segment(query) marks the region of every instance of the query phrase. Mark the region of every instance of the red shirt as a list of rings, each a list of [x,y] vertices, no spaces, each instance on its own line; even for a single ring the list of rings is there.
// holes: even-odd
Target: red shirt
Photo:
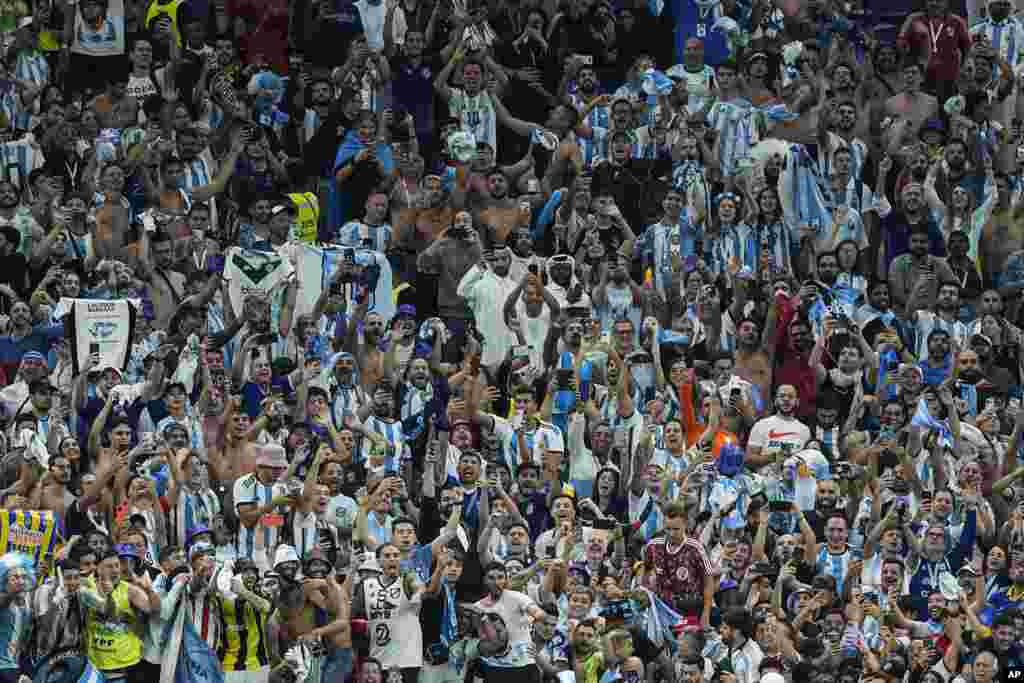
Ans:
[[[240,52],[247,63],[254,63],[258,57],[262,57],[266,64],[279,73],[288,73],[287,46],[289,19],[289,3],[285,0],[228,0],[227,7],[230,16],[241,18],[247,22],[247,32],[240,40]]]
[[[929,58],[926,79],[934,83],[942,81],[954,81],[958,78],[963,56],[971,48],[971,42],[965,21],[961,17],[949,14],[941,18],[931,18],[924,14],[916,13],[908,19],[898,38],[898,46],[901,51],[908,51],[922,59]]]
[[[653,588],[660,598],[670,605],[679,605],[681,600],[685,602],[697,600],[703,605],[704,586],[705,578],[714,573],[704,547],[697,539],[687,538],[680,547],[669,551],[666,537],[660,537],[650,542],[645,550],[645,564],[648,571],[654,570]]]

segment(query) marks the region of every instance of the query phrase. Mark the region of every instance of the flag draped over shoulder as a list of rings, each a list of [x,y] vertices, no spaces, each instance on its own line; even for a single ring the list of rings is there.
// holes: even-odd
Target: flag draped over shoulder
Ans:
[[[653,592],[645,588],[644,591],[647,595],[649,604],[643,614],[644,618],[645,632],[648,639],[657,647],[667,646],[673,654],[677,648],[676,629],[683,621],[683,617],[670,607]]]
[[[376,142],[368,143],[360,141],[355,131],[349,131],[337,153],[334,168],[338,169],[364,150],[372,146],[375,150],[377,157],[383,164],[383,173],[388,176],[393,172],[394,162],[390,146]]]
[[[224,683],[224,675],[220,661],[216,654],[199,635],[182,605],[184,599],[179,591],[173,618],[163,630],[164,659],[159,682],[153,683]],[[211,584],[217,581],[218,573],[211,580]]]
[[[22,553],[30,558],[37,572],[40,572],[52,553],[58,537],[61,533],[53,511],[0,509],[0,555],[8,553]]]

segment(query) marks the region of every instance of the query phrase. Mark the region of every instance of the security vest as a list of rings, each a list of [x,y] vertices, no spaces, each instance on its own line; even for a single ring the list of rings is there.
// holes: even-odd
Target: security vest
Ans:
[[[111,671],[126,668],[136,664],[142,659],[142,642],[137,632],[137,616],[128,598],[128,584],[122,580],[113,591],[113,599],[115,606],[115,617],[101,617],[94,608],[87,610],[85,628],[87,640],[87,651],[89,658],[96,667],[102,671]],[[95,589],[95,583],[91,581],[90,588]]]
[[[186,0],[172,0],[167,3],[161,3],[160,0],[154,0],[148,7],[145,20],[145,28],[148,30],[153,22],[161,17],[166,15],[169,19],[171,23],[172,31],[175,36],[179,47],[183,45],[181,32],[178,22],[178,8]]]
[[[311,244],[317,241],[320,210],[318,201],[315,194],[309,192],[305,193],[294,193],[287,195],[297,207],[297,216],[294,239]]]

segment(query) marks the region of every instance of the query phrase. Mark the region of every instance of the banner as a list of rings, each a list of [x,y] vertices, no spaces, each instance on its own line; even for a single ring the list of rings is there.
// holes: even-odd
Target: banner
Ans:
[[[248,250],[237,247],[231,247],[226,254],[224,273],[224,279],[228,281],[231,304],[237,315],[242,315],[244,300],[250,294],[256,293],[270,298],[271,293],[291,275],[294,270],[289,259],[280,253]]]
[[[92,352],[100,355],[99,368],[113,367],[123,371],[129,361],[135,322],[136,310],[131,301],[124,299],[107,301],[90,299],[62,299],[60,303],[68,307],[69,313],[62,318],[67,339],[71,342],[73,370],[76,376],[85,365],[88,357]]]
[[[302,314],[312,312],[320,295],[336,272],[349,248],[328,246],[320,247],[301,245],[297,251],[297,265],[301,284],[296,305],[296,314]],[[371,297],[369,310],[377,312],[383,317],[386,323],[394,316],[396,308],[392,296],[393,279],[391,266],[384,254],[366,249],[354,249],[354,259],[356,264],[362,266],[376,264],[380,270],[376,288]],[[346,285],[345,289],[349,302],[348,311],[353,310],[351,285]]]
[[[101,4],[100,16],[94,21],[86,21],[82,15],[81,4],[70,5],[65,11],[74,11],[74,32],[70,48],[72,53],[97,57],[121,55],[125,55],[125,23],[124,0],[111,0]]]
[[[54,512],[49,510],[45,511],[14,510],[0,509],[0,555],[11,552],[24,553],[33,559],[37,574],[41,576],[45,574],[46,563],[53,552],[57,539],[61,534]]]

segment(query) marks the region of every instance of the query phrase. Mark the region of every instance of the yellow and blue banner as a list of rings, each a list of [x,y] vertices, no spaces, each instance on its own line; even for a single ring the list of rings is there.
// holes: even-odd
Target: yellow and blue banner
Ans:
[[[13,509],[15,510],[0,509],[0,555],[13,552],[23,553],[31,558],[38,574],[44,574],[44,569],[61,533],[58,521],[53,511]]]

